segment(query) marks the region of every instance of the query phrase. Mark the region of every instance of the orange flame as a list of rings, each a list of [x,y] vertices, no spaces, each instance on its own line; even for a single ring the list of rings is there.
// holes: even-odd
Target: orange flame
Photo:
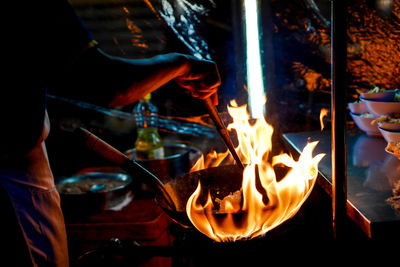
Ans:
[[[324,128],[324,125],[323,118],[328,115],[329,111],[328,109],[322,108],[320,112],[320,118],[321,132]]]
[[[232,193],[221,200],[217,199],[213,200],[219,203],[219,210],[215,211],[215,205],[209,193],[207,203],[203,207],[198,200],[202,188],[200,183],[187,202],[186,211],[189,218],[195,227],[201,232],[217,242],[225,242],[246,239],[250,239],[265,233],[281,224],[295,215],[312,190],[318,173],[318,164],[325,154],[320,154],[313,158],[312,153],[318,142],[309,143],[304,149],[298,161],[286,154],[282,154],[272,157],[272,163],[267,160],[272,148],[272,141],[273,127],[263,119],[259,119],[253,124],[248,123],[250,118],[246,110],[246,106],[237,107],[236,102],[231,102],[231,107],[227,108],[234,121],[226,128],[237,131],[239,144],[236,149],[243,162],[248,163],[243,173],[242,189]],[[227,153],[207,155],[206,162],[216,166],[228,157]],[[284,178],[278,181],[273,167],[280,164],[291,168]],[[194,169],[209,167],[204,163],[204,159],[200,159]],[[255,186],[258,179],[265,193],[261,193]],[[217,216],[223,212],[224,216]],[[238,222],[238,214],[240,214]]]

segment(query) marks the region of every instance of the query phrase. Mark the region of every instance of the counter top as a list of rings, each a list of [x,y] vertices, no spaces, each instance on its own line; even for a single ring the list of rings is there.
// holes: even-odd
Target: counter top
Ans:
[[[371,137],[359,132],[348,132],[346,137],[347,149],[347,215],[365,232],[367,236],[373,239],[383,239],[396,236],[400,236],[400,211],[396,211],[386,200],[392,196],[392,190],[396,182],[400,180],[400,160],[384,151],[387,143],[382,137]],[[283,134],[283,138],[287,146],[294,155],[300,153],[308,141],[320,141],[314,152],[314,156],[318,153],[327,153],[319,165],[319,176],[317,182],[331,196],[332,173],[331,162],[331,132],[328,131],[324,132],[316,131],[312,132],[289,133]]]

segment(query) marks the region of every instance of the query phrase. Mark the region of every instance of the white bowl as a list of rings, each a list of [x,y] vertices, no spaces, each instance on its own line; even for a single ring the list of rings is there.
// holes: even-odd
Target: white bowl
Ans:
[[[399,142],[400,140],[400,131],[394,131],[383,129],[381,127],[377,127],[384,138],[388,143],[391,142]]]
[[[400,123],[383,123],[379,122],[378,125],[381,128],[385,130],[394,131],[400,131]]]
[[[358,114],[363,114],[368,112],[368,111],[363,102],[356,102],[352,103],[348,103],[349,108],[351,112],[351,113]]]
[[[380,132],[377,125],[376,124],[372,125],[371,126],[371,122],[376,118],[370,118],[361,116],[357,114],[351,113],[350,113],[356,125],[363,131],[367,133],[367,135],[372,136],[379,136],[380,134]]]
[[[362,93],[359,95],[363,98],[367,100],[384,101],[393,101],[396,93],[397,92],[397,88],[396,90],[388,90],[384,92]]]
[[[379,117],[385,115],[390,115],[396,113],[400,113],[400,102],[384,102],[368,100],[361,98],[361,99],[368,111],[374,115],[374,116]]]

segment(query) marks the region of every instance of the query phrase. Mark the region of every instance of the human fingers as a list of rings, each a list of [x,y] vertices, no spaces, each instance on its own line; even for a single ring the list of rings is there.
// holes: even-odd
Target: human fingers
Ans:
[[[191,92],[194,97],[198,97],[202,98],[211,96],[211,95],[216,93],[218,87],[205,87],[201,82],[197,81],[193,81],[189,80],[190,81],[185,80],[181,80],[176,82],[182,87],[189,90]]]
[[[218,97],[217,93],[215,93],[211,95],[211,99],[214,106],[217,106],[218,104]]]
[[[212,90],[215,91],[217,87],[221,84],[220,80],[212,77],[206,76],[207,77],[203,77],[196,79],[188,79],[185,77],[180,77],[175,79],[176,82],[181,86],[190,90],[202,91],[208,91]]]
[[[186,62],[189,67],[187,71],[179,76],[178,79],[193,80],[202,80],[205,87],[214,87],[219,85],[221,81],[220,82],[220,77],[219,72],[217,66],[214,61],[205,60],[201,60],[190,56],[186,56]]]

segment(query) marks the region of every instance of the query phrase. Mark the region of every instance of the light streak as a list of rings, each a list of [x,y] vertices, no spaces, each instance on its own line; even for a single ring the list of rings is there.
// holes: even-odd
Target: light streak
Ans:
[[[244,0],[245,18],[246,40],[246,56],[247,78],[247,85],[249,97],[249,107],[252,118],[260,118],[264,117],[265,107],[264,87],[261,57],[261,52],[259,38],[258,8],[256,0]]]

